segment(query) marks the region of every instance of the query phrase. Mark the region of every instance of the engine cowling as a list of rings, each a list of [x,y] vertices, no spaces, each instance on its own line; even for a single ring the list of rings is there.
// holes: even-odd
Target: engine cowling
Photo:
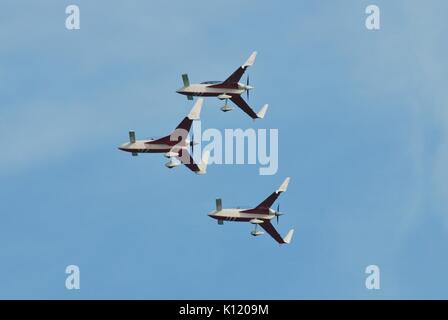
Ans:
[[[253,87],[247,84],[238,83],[238,89],[243,90],[252,90],[253,88]]]

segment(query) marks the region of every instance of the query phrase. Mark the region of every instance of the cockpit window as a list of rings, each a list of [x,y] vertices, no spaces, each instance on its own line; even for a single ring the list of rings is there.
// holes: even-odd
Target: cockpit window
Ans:
[[[222,82],[220,81],[207,81],[205,82],[200,83],[202,84],[217,84]]]

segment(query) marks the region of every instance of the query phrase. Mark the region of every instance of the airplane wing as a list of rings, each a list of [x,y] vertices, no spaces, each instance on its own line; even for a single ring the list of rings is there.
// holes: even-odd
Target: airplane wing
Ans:
[[[185,140],[191,127],[193,120],[199,120],[202,107],[203,103],[203,98],[196,101],[190,112],[179,124],[173,132],[169,135],[147,143],[150,144],[156,144],[163,143],[168,144],[171,142],[179,142]]]
[[[174,152],[179,153],[177,157],[181,162],[183,164],[189,169],[194,172],[198,174],[205,174],[209,156],[209,152],[205,152],[201,162],[200,164],[196,164],[193,158],[190,154],[186,149],[181,149],[177,150],[174,150]]]
[[[266,232],[280,244],[282,244],[286,243],[285,241],[280,235],[274,227],[269,220],[265,220],[263,223],[259,224]]]
[[[148,142],[145,143],[148,144],[169,144],[175,142],[179,143],[180,142],[185,140],[186,139],[190,129],[193,121],[187,117],[185,117],[172,133],[170,135]]]
[[[230,100],[233,102],[241,109],[253,119],[255,119],[259,118],[259,114],[258,116],[253,110],[244,100],[240,95],[235,95],[230,98]]]
[[[194,160],[188,151],[184,149],[180,149],[178,152],[179,156],[178,157],[181,162],[189,169],[195,173],[200,171],[200,169],[198,165],[194,162]]]
[[[222,84],[225,84],[238,83],[247,68],[253,65],[254,62],[257,54],[257,52],[256,51],[251,54],[251,55],[246,62],[230,75]]]
[[[279,189],[274,192],[256,207],[256,209],[263,208],[270,208],[276,200],[281,193],[286,191],[289,183],[290,179],[291,178],[287,177],[279,188]]]

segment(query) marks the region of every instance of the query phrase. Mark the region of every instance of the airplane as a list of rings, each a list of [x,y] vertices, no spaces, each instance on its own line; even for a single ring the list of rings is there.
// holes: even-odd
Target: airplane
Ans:
[[[256,58],[257,52],[253,52],[245,63],[234,72],[224,81],[208,81],[197,84],[190,84],[188,74],[183,74],[182,77],[184,86],[176,91],[178,93],[187,96],[188,100],[193,100],[193,96],[209,96],[216,97],[221,100],[225,100],[225,104],[221,109],[224,113],[235,109],[227,104],[228,99],[229,99],[253,119],[264,118],[268,106],[266,103],[257,114],[252,109],[241,96],[245,91],[249,99],[249,91],[255,88],[249,85],[249,78],[248,76],[246,84],[240,83],[239,81],[248,67],[252,66]]]
[[[250,234],[256,237],[265,233],[257,230],[258,225],[262,228],[275,240],[280,244],[289,244],[293,238],[294,229],[289,230],[289,231],[283,239],[271,223],[272,218],[276,218],[278,225],[279,217],[284,214],[279,211],[279,205],[276,210],[270,208],[281,193],[286,191],[290,180],[288,176],[278,189],[257,206],[254,208],[249,209],[231,208],[226,209],[222,207],[222,199],[216,199],[216,209],[208,214],[211,218],[218,220],[218,224],[222,225],[226,219],[226,221],[248,222],[255,225],[255,229]]]
[[[178,166],[182,163],[189,169],[197,174],[202,175],[206,173],[206,169],[209,156],[209,152],[204,152],[201,163],[196,165],[188,150],[190,146],[192,149],[195,144],[193,137],[191,142],[188,138],[188,136],[193,120],[198,120],[200,116],[200,112],[203,104],[203,99],[198,99],[191,110],[187,117],[185,117],[170,135],[158,139],[136,140],[135,131],[129,131],[129,139],[130,141],[119,146],[119,150],[130,152],[133,156],[137,156],[140,153],[164,153],[165,157],[171,159],[164,165],[170,169]]]

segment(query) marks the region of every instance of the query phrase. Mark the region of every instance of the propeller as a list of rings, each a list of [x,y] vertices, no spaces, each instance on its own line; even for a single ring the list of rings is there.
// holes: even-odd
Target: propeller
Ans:
[[[279,213],[278,215],[279,211],[279,207],[280,208],[278,203],[277,208],[276,214],[277,226],[279,223]]]
[[[275,213],[277,222],[278,225],[279,223],[279,216],[283,215],[284,214],[280,212],[280,206],[278,203],[277,208],[277,209]]]
[[[190,147],[190,154],[194,159],[197,155],[195,154],[195,150],[194,146],[199,144],[200,143],[195,140],[195,138],[194,133],[191,134],[191,139],[188,143],[188,144]],[[200,161],[202,160],[197,160]]]
[[[194,152],[194,144],[195,146],[194,134],[192,134],[192,138],[189,144],[190,144],[190,152],[193,156]]]
[[[246,89],[247,100],[249,101],[250,94],[249,93],[250,89],[248,88],[250,87],[249,74],[247,77],[246,83],[247,91]]]

